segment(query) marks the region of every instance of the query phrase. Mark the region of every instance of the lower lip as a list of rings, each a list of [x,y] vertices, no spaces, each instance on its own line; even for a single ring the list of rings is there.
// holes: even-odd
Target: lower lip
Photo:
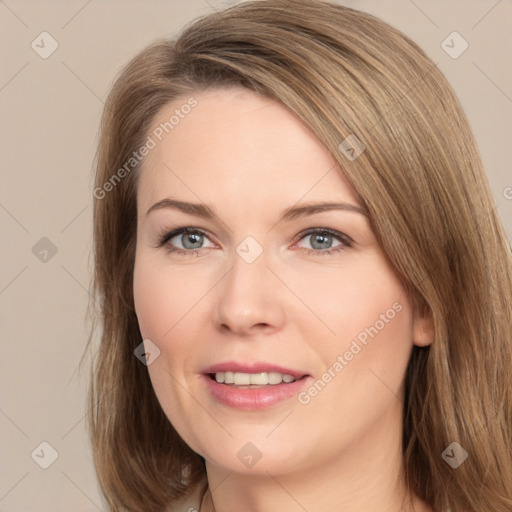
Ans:
[[[225,385],[217,382],[208,375],[201,375],[208,390],[217,401],[227,406],[238,409],[251,410],[265,409],[290,398],[298,394],[307,384],[310,379],[309,375],[290,383],[284,383],[256,388],[245,388]]]

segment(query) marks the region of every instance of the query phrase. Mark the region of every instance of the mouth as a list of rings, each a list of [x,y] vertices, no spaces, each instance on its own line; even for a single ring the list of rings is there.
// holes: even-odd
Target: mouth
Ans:
[[[257,363],[247,364],[232,361],[211,366],[202,371],[202,378],[206,388],[212,398],[218,403],[230,408],[250,410],[265,409],[292,398],[307,386],[312,379],[310,375],[304,372],[267,363]]]

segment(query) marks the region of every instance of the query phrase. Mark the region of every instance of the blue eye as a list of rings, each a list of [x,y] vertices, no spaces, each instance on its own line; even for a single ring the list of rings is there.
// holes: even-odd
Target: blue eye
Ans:
[[[166,246],[168,251],[186,255],[197,254],[198,250],[204,248],[203,245],[204,241],[208,239],[205,233],[201,230],[197,228],[191,228],[188,227],[184,228],[180,228],[165,234],[160,238],[159,247]],[[181,247],[177,244],[181,243]]]
[[[352,247],[353,241],[346,235],[342,233],[328,229],[322,228],[314,228],[300,234],[300,240],[309,239],[310,248],[303,248],[308,255],[330,255],[348,248]]]

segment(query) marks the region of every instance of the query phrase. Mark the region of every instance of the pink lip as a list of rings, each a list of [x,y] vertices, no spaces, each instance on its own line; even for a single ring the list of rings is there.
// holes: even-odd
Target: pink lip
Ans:
[[[233,362],[227,362],[210,366],[203,371],[202,380],[208,390],[215,400],[222,404],[232,408],[247,410],[255,410],[268,408],[278,403],[297,395],[301,390],[309,384],[311,377],[301,372],[287,368],[267,363],[259,363],[245,364]],[[289,383],[284,383],[257,388],[247,388],[235,387],[219,383],[210,377],[210,374],[227,371],[250,373],[275,372],[292,375],[299,380]]]

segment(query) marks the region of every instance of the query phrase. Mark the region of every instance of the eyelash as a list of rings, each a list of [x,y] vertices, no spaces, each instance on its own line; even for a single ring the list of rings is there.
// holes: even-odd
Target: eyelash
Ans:
[[[324,250],[320,249],[311,249],[301,248],[302,252],[308,255],[333,255],[353,246],[353,240],[343,233],[333,230],[325,228],[312,228],[301,232],[297,236],[299,241],[308,236],[319,234],[327,234],[337,239],[341,243],[333,248]],[[175,247],[168,243],[173,237],[186,233],[200,234],[208,238],[208,234],[203,230],[199,228],[189,227],[184,227],[169,231],[165,231],[159,235],[158,248],[165,247],[168,252],[181,255],[190,256],[197,256],[199,251],[204,248],[186,250]]]

